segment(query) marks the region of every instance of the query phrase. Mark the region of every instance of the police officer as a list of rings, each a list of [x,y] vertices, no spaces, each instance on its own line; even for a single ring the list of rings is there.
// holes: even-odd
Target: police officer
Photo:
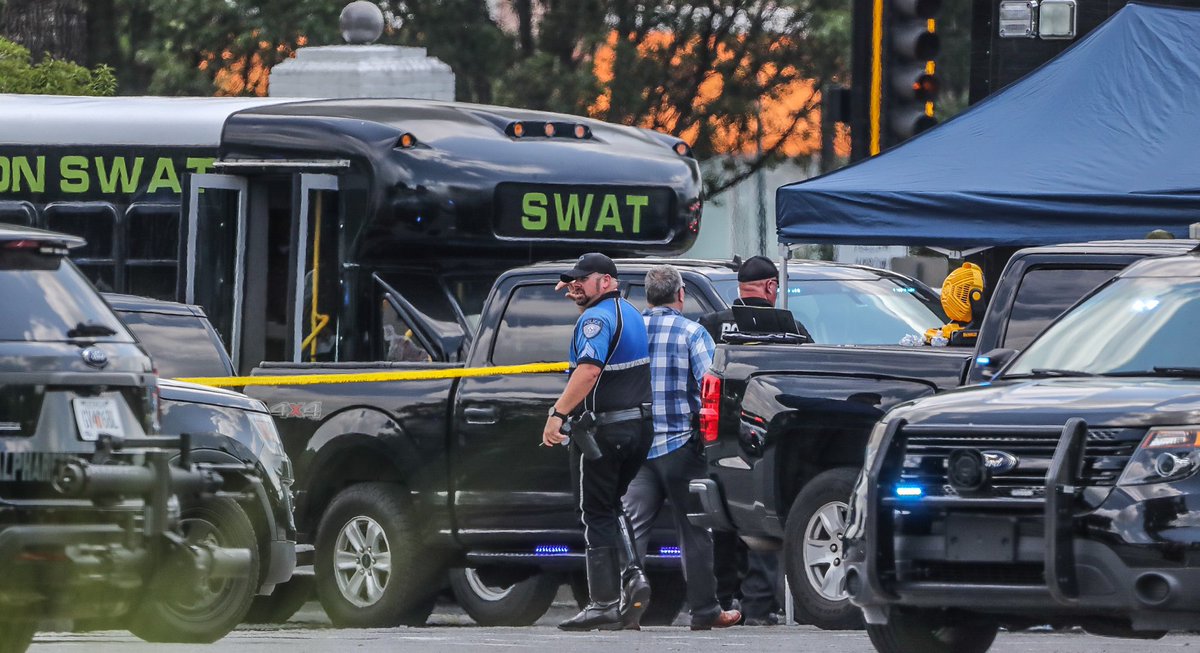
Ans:
[[[779,289],[779,272],[774,262],[764,256],[754,256],[744,261],[738,269],[738,291],[739,297],[731,303],[735,306],[749,306],[771,308],[775,307]],[[721,311],[712,312],[702,316],[698,322],[709,332],[715,342],[721,342],[724,334],[738,331],[732,309],[728,308]],[[798,332],[811,340],[806,329],[797,321]]]
[[[574,440],[570,449],[573,482],[579,493],[579,505],[587,548],[586,561],[590,602],[580,613],[558,626],[565,630],[621,629],[623,619],[634,625],[648,604],[648,586],[628,588],[638,596],[626,596],[622,606],[621,572],[618,551],[621,535],[621,498],[644,461],[651,443],[652,431],[648,417],[651,394],[647,332],[639,311],[620,296],[615,263],[602,253],[588,253],[579,258],[574,267],[560,276],[568,286],[568,297],[584,309],[576,324],[569,354],[571,369],[567,387],[551,408],[543,433],[543,445],[561,444],[567,437],[560,432],[567,417],[589,411],[595,414],[597,429],[594,436],[602,456],[588,459]]]

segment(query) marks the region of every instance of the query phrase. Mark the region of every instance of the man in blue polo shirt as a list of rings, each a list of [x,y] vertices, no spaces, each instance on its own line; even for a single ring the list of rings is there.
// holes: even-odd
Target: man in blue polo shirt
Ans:
[[[571,369],[567,387],[552,407],[543,432],[543,445],[561,444],[567,437],[560,432],[567,417],[589,411],[596,415],[595,439],[602,456],[589,459],[573,438],[570,451],[573,480],[578,488],[581,517],[587,549],[586,560],[590,602],[579,614],[558,626],[565,630],[621,629],[623,621],[635,625],[650,598],[648,585],[631,586],[622,597],[620,560],[617,547],[620,541],[621,498],[646,458],[652,435],[649,419],[650,373],[646,327],[638,310],[620,296],[616,265],[604,254],[590,253],[580,257],[573,268],[560,276],[568,286],[568,297],[585,309],[576,323],[569,356]]]

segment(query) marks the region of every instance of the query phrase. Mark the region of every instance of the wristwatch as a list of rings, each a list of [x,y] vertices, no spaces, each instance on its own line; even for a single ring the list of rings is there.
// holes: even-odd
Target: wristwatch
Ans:
[[[568,415],[562,413],[557,411],[555,406],[552,405],[549,410],[548,417],[557,417],[565,422],[568,418]]]

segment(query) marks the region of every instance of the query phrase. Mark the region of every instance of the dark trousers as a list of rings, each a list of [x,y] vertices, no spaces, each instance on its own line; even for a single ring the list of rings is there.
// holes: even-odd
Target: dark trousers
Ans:
[[[777,598],[777,590],[779,582],[779,554],[775,552],[748,551],[747,555],[748,571],[741,584],[742,604],[743,614],[748,618],[766,618],[768,614],[775,612],[779,609],[779,602]]]
[[[721,609],[716,597],[716,581],[713,570],[713,541],[709,530],[692,525],[686,518],[690,502],[689,483],[694,478],[705,478],[707,474],[705,459],[695,442],[689,443],[665,455],[647,460],[624,495],[623,503],[632,523],[639,554],[645,555],[651,530],[665,500],[670,501],[673,509],[675,526],[681,548],[689,608],[694,622],[705,622],[715,618]]]
[[[587,546],[591,548],[619,546],[617,515],[622,508],[621,498],[644,462],[651,443],[651,426],[647,420],[632,420],[599,427],[595,438],[603,455],[597,460],[587,460],[573,442],[570,448],[570,457],[572,480],[576,493]]]

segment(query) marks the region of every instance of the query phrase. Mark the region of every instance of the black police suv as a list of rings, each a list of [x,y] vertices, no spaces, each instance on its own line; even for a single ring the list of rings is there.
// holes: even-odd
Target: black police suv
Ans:
[[[296,565],[295,530],[291,502],[292,467],[265,404],[240,393],[180,381],[176,378],[235,376],[235,370],[219,336],[201,307],[128,295],[106,293],[102,295],[150,356],[159,374],[163,433],[192,433],[193,460],[216,464],[245,464],[257,469],[263,482],[242,502],[212,496],[183,507],[181,522],[186,532],[196,529],[224,540],[250,535],[255,580],[250,576],[214,586],[204,601],[177,607],[178,614],[165,616],[183,630],[201,623],[207,629],[218,623],[286,621],[311,594],[311,577],[290,583]]]
[[[990,382],[902,404],[877,423],[867,447],[865,469],[855,486],[846,543],[847,585],[853,601],[862,607],[872,642],[881,653],[988,650],[999,626],[1014,629],[1036,625],[1079,626],[1096,634],[1150,638],[1174,629],[1195,629],[1200,613],[1200,411],[1200,253],[1144,260],[1129,267],[1058,319]]]
[[[178,527],[180,504],[220,490],[237,496],[257,480],[243,465],[218,468],[193,464],[188,436],[156,437],[159,426],[159,394],[150,359],[79,271],[65,257],[69,248],[84,244],[80,238],[0,224],[0,296],[6,308],[0,316],[0,534],[0,651],[24,651],[40,620],[65,618],[85,621],[119,619],[139,636],[157,640],[163,633],[160,616],[165,606],[200,599],[210,585],[247,574],[249,552],[206,538],[189,538]],[[206,632],[205,642],[224,636],[227,630]]]

